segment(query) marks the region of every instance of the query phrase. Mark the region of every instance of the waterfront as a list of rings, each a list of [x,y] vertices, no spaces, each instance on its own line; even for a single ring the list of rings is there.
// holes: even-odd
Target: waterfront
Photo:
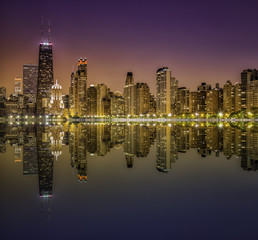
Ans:
[[[256,236],[256,224],[258,195],[256,190],[258,186],[257,164],[258,134],[257,127],[222,125],[185,125],[181,123],[147,125],[135,124],[96,124],[73,124],[41,126],[37,125],[25,125],[19,126],[1,125],[0,161],[1,167],[1,225],[3,229],[1,239],[35,239],[56,238],[69,239],[83,236],[90,239],[155,239],[161,236],[179,239],[243,239]]]

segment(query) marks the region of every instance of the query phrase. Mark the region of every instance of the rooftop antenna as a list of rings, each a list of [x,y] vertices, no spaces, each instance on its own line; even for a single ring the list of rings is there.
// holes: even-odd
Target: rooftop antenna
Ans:
[[[48,42],[50,42],[50,20],[49,20],[48,33]]]
[[[41,18],[41,42],[43,42],[43,30],[44,32],[43,25],[43,15]]]

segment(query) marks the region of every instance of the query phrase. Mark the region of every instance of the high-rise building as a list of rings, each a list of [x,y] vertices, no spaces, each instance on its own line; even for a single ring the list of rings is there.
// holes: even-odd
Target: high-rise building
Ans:
[[[234,107],[235,99],[235,91],[234,87],[230,81],[228,80],[226,84],[223,87],[223,109],[224,113],[229,114],[233,113],[235,110],[235,105]]]
[[[255,110],[257,111],[258,107],[258,79],[255,79],[251,81],[247,88],[247,111],[252,112],[254,110]]]
[[[90,85],[90,86],[87,90],[87,114],[90,116],[96,116],[97,114],[97,89],[94,85]]]
[[[177,87],[177,83],[175,79],[171,77],[171,70],[168,69],[168,67],[162,67],[164,68],[159,68],[156,73],[156,94],[157,98],[156,102],[157,114],[164,114],[168,115],[172,113],[175,108],[175,100]]]
[[[240,83],[236,83],[234,88],[235,90],[234,97],[235,95],[235,104],[234,102],[235,108],[235,112],[237,112],[241,110],[241,85]]]
[[[54,84],[53,75],[53,59],[52,48],[52,44],[49,40],[47,41],[43,41],[40,43],[39,50],[39,56],[38,73],[37,90],[37,94],[36,111],[38,115],[43,115],[48,113],[48,105],[50,101],[51,95],[51,89]]]
[[[189,95],[189,112],[192,113],[196,113],[197,111],[197,107],[198,103],[197,98],[197,93],[196,91],[194,92],[190,92]]]
[[[206,113],[211,114],[216,114],[221,110],[220,103],[220,91],[221,91],[218,85],[214,88],[207,91],[206,102]]]
[[[0,116],[4,116],[6,113],[6,107],[5,109],[6,105],[5,107],[6,99],[6,88],[4,87],[0,87]]]
[[[131,116],[135,115],[135,95],[136,95],[135,91],[135,87],[133,74],[132,72],[128,72],[127,74],[126,81],[124,89],[125,108],[125,115],[129,115]]]
[[[35,103],[36,103],[37,89],[38,71],[38,65],[26,64],[24,65],[23,66],[23,92],[24,96],[27,96],[30,102]]]
[[[149,101],[150,107],[149,114],[153,115],[156,114],[156,97],[155,99],[154,94],[150,94],[150,103]]]
[[[108,97],[109,95],[110,90],[109,89],[105,84],[98,84],[96,88],[97,88],[97,116],[103,116],[105,115],[104,106],[104,99]]]
[[[62,95],[62,89],[61,85],[58,84],[56,79],[56,83],[52,86],[51,91],[51,97],[49,105],[49,113],[52,115],[62,115],[63,113],[64,105]]]
[[[189,89],[184,88],[186,87],[181,87],[180,89],[179,87],[176,96],[176,114],[184,114],[189,113]]]
[[[76,73],[72,73],[71,78],[70,99],[71,97],[71,107],[73,110],[73,114],[71,115],[76,115],[81,117],[86,115],[86,111],[87,91],[87,61],[86,57],[85,59],[80,58],[78,61],[78,69]]]
[[[210,90],[211,90],[211,85],[207,85],[204,81],[199,87],[198,85],[197,92],[197,111],[202,114],[202,113],[206,113],[206,105],[207,91]]]
[[[16,96],[23,94],[22,93],[22,79],[20,77],[16,77],[15,80],[15,91],[14,92]]]
[[[145,114],[149,113],[150,105],[150,91],[149,86],[145,83],[136,83],[135,88],[135,94],[136,92],[135,101],[135,115],[138,115]]]
[[[243,72],[241,74],[241,107],[242,109],[246,109],[247,107],[248,97],[248,93],[250,89],[250,83],[254,80],[258,80],[258,71],[255,69],[245,69],[247,70],[243,70]]]
[[[114,116],[120,116],[118,117],[124,116],[125,109],[125,105],[124,96],[119,92],[115,92],[111,97],[111,115]]]

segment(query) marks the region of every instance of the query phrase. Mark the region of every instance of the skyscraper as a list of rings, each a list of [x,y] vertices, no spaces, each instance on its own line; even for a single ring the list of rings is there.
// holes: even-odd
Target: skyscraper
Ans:
[[[23,66],[23,92],[24,96],[27,96],[30,102],[36,103],[37,88],[38,72],[38,65],[26,64],[24,65]]]
[[[76,73],[72,73],[71,78],[70,99],[71,97],[71,107],[72,115],[82,116],[86,115],[86,110],[87,90],[87,61],[86,57],[85,59],[80,58],[78,61],[78,69]]]
[[[128,72],[127,74],[126,81],[124,89],[125,105],[125,115],[131,115],[131,116],[135,115],[135,94],[136,96],[135,89],[133,73],[132,72]]]
[[[176,79],[171,77],[171,70],[168,69],[168,67],[162,67],[164,68],[159,68],[156,73],[156,95],[157,99],[156,102],[157,114],[164,114],[168,115],[170,114],[174,111],[175,105],[175,100],[177,88],[177,83]]]
[[[62,93],[62,89],[61,85],[58,84],[56,79],[56,83],[52,86],[51,93],[51,97],[49,107],[50,108],[49,113],[55,115],[62,115],[63,113],[64,104],[63,103]]]
[[[36,110],[38,115],[43,115],[47,113],[48,107],[49,101],[50,103],[51,91],[52,85],[54,85],[53,74],[53,59],[52,48],[52,44],[50,40],[50,28],[49,30],[48,41],[43,41],[43,33],[42,36],[42,40],[39,46],[39,57],[38,72],[37,91],[37,95]]]
[[[145,114],[149,113],[150,107],[150,91],[149,86],[145,83],[136,83],[135,88],[136,88],[135,93],[136,91],[136,95],[135,114],[138,115]]]

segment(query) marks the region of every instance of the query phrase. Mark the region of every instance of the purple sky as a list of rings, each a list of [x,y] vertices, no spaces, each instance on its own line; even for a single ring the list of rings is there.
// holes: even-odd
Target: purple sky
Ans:
[[[90,1],[68,0],[56,1],[30,1],[26,0],[22,1],[1,1],[0,14],[1,25],[0,50],[1,61],[0,68],[0,86],[7,86],[9,95],[14,90],[14,77],[22,75],[22,65],[29,63],[38,64],[38,47],[40,40],[40,31],[41,17],[43,15],[47,26],[47,20],[51,19],[51,31],[54,53],[54,75],[64,87],[64,92],[68,92],[72,68],[80,57],[88,57],[88,83],[105,83],[113,91],[122,90],[124,85],[127,71],[133,71],[136,82],[147,82],[151,88],[151,92],[155,92],[155,73],[158,67],[167,66],[172,70],[172,74],[179,80],[179,86],[185,86],[193,90],[203,81],[213,84],[217,82],[224,84],[228,79],[235,82],[240,80],[240,72],[244,69],[257,67],[258,45],[258,20],[257,16],[258,2],[249,0],[243,1],[182,1],[163,0],[157,1],[134,1],[99,0]]]

